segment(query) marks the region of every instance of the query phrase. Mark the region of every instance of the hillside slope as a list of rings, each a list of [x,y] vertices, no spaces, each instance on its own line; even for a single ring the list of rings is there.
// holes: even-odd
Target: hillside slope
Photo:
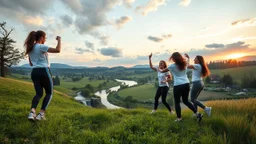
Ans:
[[[129,110],[121,109],[117,110],[97,109],[89,108],[84,106],[70,98],[60,93],[55,92],[46,114],[47,121],[38,121],[32,122],[27,120],[27,115],[30,109],[31,100],[34,94],[33,88],[31,84],[13,80],[0,78],[0,143],[89,143],[93,144],[102,143],[164,143],[168,144],[173,143],[205,143],[209,144],[222,143],[256,143],[256,99],[252,99],[235,101],[217,101],[207,103],[213,107],[213,114],[211,118],[205,117],[200,125],[196,124],[196,120],[190,116],[193,114],[187,110],[182,112],[183,118],[183,122],[179,123],[174,122],[176,116],[168,114],[166,110],[160,110],[157,114],[150,115],[148,110],[142,109]],[[39,107],[42,106],[40,102]]]

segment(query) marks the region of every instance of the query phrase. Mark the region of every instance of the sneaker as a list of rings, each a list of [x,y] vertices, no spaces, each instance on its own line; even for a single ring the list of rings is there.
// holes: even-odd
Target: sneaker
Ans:
[[[170,112],[171,115],[174,115],[175,113],[172,109]]]
[[[196,117],[196,114],[194,114],[191,116],[192,118]]]
[[[209,118],[211,116],[211,112],[212,108],[210,107],[206,107],[205,110],[205,112],[208,116]]]
[[[181,122],[182,120],[182,118],[178,118],[174,121],[177,122]]]
[[[31,111],[28,116],[28,119],[31,120],[35,120],[36,114],[32,111]]]
[[[199,113],[197,115],[197,122],[200,123],[203,117],[203,114]]]
[[[150,114],[152,114],[156,113],[156,110],[152,110]]]
[[[46,120],[45,115],[40,113],[39,113],[36,118],[36,120],[42,121],[40,120]]]

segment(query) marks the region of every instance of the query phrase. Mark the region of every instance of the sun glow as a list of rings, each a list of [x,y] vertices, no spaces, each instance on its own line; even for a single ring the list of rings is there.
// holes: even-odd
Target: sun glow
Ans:
[[[234,53],[236,54],[231,54],[226,56],[228,60],[229,59],[235,59],[240,58],[246,55],[243,53]]]

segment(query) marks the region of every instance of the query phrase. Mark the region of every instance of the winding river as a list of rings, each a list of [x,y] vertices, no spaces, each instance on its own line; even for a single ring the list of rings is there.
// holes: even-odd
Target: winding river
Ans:
[[[101,103],[109,109],[117,109],[122,107],[119,107],[108,102],[107,98],[108,94],[107,91],[109,90],[102,90],[97,92],[94,94],[101,97]],[[126,80],[122,80],[116,79],[116,81],[121,82],[121,83],[129,86],[129,87],[132,86],[139,84],[138,83],[134,81]],[[86,102],[87,100],[82,96],[80,92],[79,92],[75,98],[77,100],[81,102],[85,105],[88,105],[88,102]],[[120,90],[120,86],[116,86],[109,89],[111,91],[118,91],[119,88]]]

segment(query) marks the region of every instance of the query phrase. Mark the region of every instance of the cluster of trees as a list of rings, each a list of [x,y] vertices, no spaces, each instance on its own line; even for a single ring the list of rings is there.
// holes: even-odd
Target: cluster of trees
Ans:
[[[91,84],[87,84],[81,91],[81,95],[82,95],[87,98],[90,98],[94,96],[94,93],[95,89]]]
[[[244,76],[242,80],[242,87],[245,88],[256,88],[256,79],[254,75],[252,74],[248,75],[244,75]]]
[[[227,61],[216,62],[212,61],[214,62],[211,61],[208,65],[209,68],[212,69],[219,69],[234,68],[239,67],[250,66],[254,66],[256,65],[256,61],[245,61],[229,60],[225,60]]]
[[[6,26],[6,22],[2,22],[1,24],[0,22],[0,66],[1,72],[0,70],[1,76],[1,77],[5,77],[6,76],[6,72],[7,68],[12,66],[18,64],[21,58],[22,59],[24,57],[24,53],[19,51],[19,49],[14,47],[14,44],[17,42],[10,37],[10,36],[14,29],[7,30],[5,26]]]
[[[60,80],[58,76],[58,75],[54,78],[53,79],[53,85],[59,86],[60,84]]]

